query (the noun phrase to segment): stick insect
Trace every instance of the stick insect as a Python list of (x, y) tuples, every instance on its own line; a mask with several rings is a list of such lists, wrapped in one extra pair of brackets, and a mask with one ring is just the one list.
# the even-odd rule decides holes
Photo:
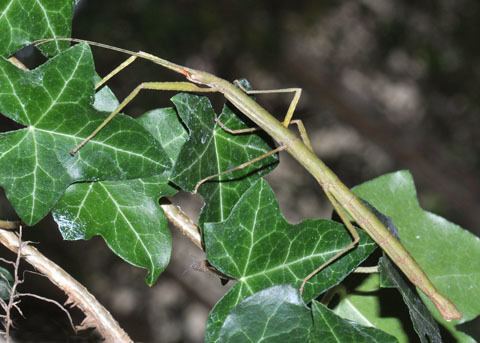
[[(385, 252), (403, 272), (412, 283), (420, 289), (429, 297), (445, 320), (460, 319), (462, 315), (452, 302), (439, 293), (427, 276), (407, 251), (370, 209), (344, 185), (329, 167), (315, 155), (312, 149), (303, 123), (299, 120), (293, 121), (292, 117), (301, 95), (301, 88), (293, 88), (280, 90), (252, 91), (247, 92), (227, 81), (207, 72), (194, 69), (179, 65), (142, 51), (136, 52), (86, 40), (67, 38), (53, 38), (36, 41), (35, 46), (57, 40), (62, 40), (85, 43), (130, 55), (131, 56), (101, 80), (96, 86), (97, 89), (138, 58), (145, 59), (182, 75), (187, 79), (183, 82), (145, 82), (136, 87), (102, 123), (76, 147), (71, 151), (72, 155), (76, 153), (117, 115), (128, 103), (134, 99), (141, 90), (178, 91), (206, 93), (215, 92), (221, 92), (227, 100), (275, 140), (280, 146), (273, 151), (285, 150), (301, 164), (316, 180), (320, 185), (347, 228), (352, 238), (352, 242), (323, 264), (306, 276), (300, 288), (301, 293), (306, 282), (324, 268), (355, 247), (359, 240), (359, 236), (350, 219), (357, 223)], [(254, 93), (273, 93), (275, 92), (290, 92), (295, 94), (283, 121), (279, 121), (247, 94)], [(300, 137), (293, 133), (288, 127), (291, 122), (296, 122), (300, 133)]]

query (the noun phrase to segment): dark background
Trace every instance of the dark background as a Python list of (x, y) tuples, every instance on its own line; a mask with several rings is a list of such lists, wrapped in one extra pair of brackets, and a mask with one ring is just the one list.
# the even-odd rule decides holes
[[(209, 71), (228, 80), (245, 77), (258, 89), (300, 87), (305, 90), (295, 116), (304, 120), (317, 153), (349, 187), (391, 171), (408, 168), (414, 176), (422, 206), (478, 234), (480, 227), (479, 133), (480, 27), (480, 3), (475, 0), (406, 1), (386, 2), (372, 0), (336, 2), (330, 1), (148, 1), (144, 0), (110, 1), (80, 0), (73, 25), (73, 37), (93, 40), (133, 50), (143, 50), (188, 66)], [(52, 220), (47, 219), (25, 234), (27, 239), (38, 242), (41, 251), (62, 266), (94, 293), (136, 341), (159, 342), (201, 342), (205, 320), (209, 310), (225, 290), (216, 278), (197, 270), (202, 258), (199, 250), (183, 237), (175, 237), (173, 262), (156, 286), (149, 288), (143, 283), (144, 271), (128, 266), (109, 252), (101, 238), (86, 242), (63, 242)], [(281, 154), (282, 164), (269, 178), (279, 198), (286, 217), (293, 221), (308, 217), (328, 216), (330, 208), (313, 179), (286, 155)], [(26, 301), (22, 306), (27, 319), (18, 319), (18, 339), (73, 340), (61, 311), (44, 303)], [(139, 82), (173, 80), (179, 77), (147, 62), (137, 62), (109, 83), (119, 98), (125, 97)], [(150, 93), (142, 93), (125, 111), (136, 116), (151, 108), (172, 106), (167, 99), (174, 94)], [(45, 279), (29, 274), (23, 289), (63, 301), (62, 295)], [(106, 50), (94, 49), (98, 74), (105, 75), (126, 57)], [(291, 97), (284, 95), (270, 95), (257, 98), (280, 119), (285, 112)], [(201, 205), (199, 198), (183, 203), (186, 210), (195, 215)], [(223, 98), (216, 96), (214, 100), (220, 106)], [(184, 194), (178, 201), (192, 199)]]

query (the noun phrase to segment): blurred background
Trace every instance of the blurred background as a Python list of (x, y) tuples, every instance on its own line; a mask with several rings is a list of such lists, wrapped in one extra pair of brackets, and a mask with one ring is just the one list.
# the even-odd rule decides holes
[[(480, 99), (479, 95), (480, 63), (479, 33), (480, 4), (477, 0), (400, 1), (390, 2), (373, 0), (351, 1), (215, 1), (79, 0), (71, 36), (101, 42), (133, 50), (143, 50), (188, 66), (209, 71), (228, 80), (247, 77), (256, 89), (302, 87), (304, 92), (295, 116), (304, 120), (316, 152), (350, 187), (385, 173), (408, 168), (414, 177), (422, 206), (478, 234), (480, 229), (480, 153)], [(65, 268), (99, 298), (136, 342), (201, 342), (206, 318), (210, 309), (227, 289), (216, 278), (199, 270), (203, 256), (194, 245), (174, 231), (174, 261), (152, 289), (143, 283), (145, 272), (127, 265), (109, 251), (102, 240), (97, 238), (87, 242), (63, 242), (53, 221), (49, 218), (24, 234), (26, 239), (42, 243), (38, 247), (50, 258)], [(281, 154), (281, 164), (269, 177), (288, 219), (295, 223), (306, 217), (329, 216), (330, 208), (313, 179), (286, 155)], [(21, 305), (26, 318), (17, 320), (18, 340), (96, 341), (89, 333), (73, 338), (62, 312), (52, 306), (30, 300)], [(119, 98), (125, 97), (139, 82), (173, 80), (179, 77), (152, 64), (139, 61), (108, 83)], [(168, 99), (174, 94), (144, 92), (124, 111), (135, 116), (153, 108), (172, 106)], [(32, 292), (64, 301), (62, 294), (40, 276), (28, 275), (24, 287)], [(100, 75), (105, 75), (123, 60), (126, 56), (94, 48), (96, 66)], [(285, 94), (262, 96), (256, 99), (282, 119), (292, 97)], [(201, 206), (201, 201), (186, 195), (180, 195), (183, 208), (195, 217)], [(223, 99), (218, 95), (214, 98), (217, 108), (221, 107)], [(5, 205), (2, 212), (12, 214)]]

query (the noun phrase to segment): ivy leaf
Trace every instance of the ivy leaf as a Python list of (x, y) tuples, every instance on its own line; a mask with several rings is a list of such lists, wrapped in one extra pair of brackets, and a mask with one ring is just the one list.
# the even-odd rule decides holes
[[(334, 290), (339, 297), (339, 303), (334, 307), (333, 312), (343, 318), (356, 322), (361, 325), (377, 328), (397, 338), (400, 343), (408, 343), (409, 339), (405, 329), (405, 325), (396, 315), (400, 307), (402, 301), (394, 297), (395, 290), (389, 289), (380, 289), (379, 274), (371, 274), (367, 277), (363, 276), (363, 280), (355, 285), (353, 289), (347, 288), (345, 284), (338, 285)], [(392, 303), (395, 299), (399, 302)]]
[[(390, 217), (398, 229), (402, 243), (423, 269), (440, 292), (452, 300), (463, 315), (461, 322), (471, 320), (480, 313), (480, 300), (477, 295), (480, 291), (480, 275), (478, 271), (478, 263), (471, 263), (475, 261), (480, 261), (480, 240), (475, 236), (467, 231), (443, 218), (422, 209), (418, 202), (415, 187), (410, 173), (406, 171), (400, 171), (382, 176), (359, 186), (355, 187), (355, 193), (373, 205), (381, 212)], [(434, 317), (439, 321), (455, 335), (459, 332), (454, 328), (455, 322), (447, 322), (442, 319), (426, 296), (420, 293), (420, 295), (429, 308)]]
[[(95, 93), (95, 96), (93, 106), (95, 109), (101, 112), (107, 112), (112, 113), (120, 104), (116, 96), (108, 86), (105, 86)], [(101, 77), (96, 74), (94, 78), (95, 85), (96, 84), (101, 81)]]
[(120, 115), (73, 157), (68, 153), (102, 122), (106, 114), (95, 111), (92, 106), (94, 69), (90, 48), (84, 44), (79, 44), (60, 54), (35, 70), (23, 72), (4, 59), (0, 59), (0, 112), (28, 128), (0, 134), (0, 184), (4, 187), (7, 196), (20, 217), (26, 224), (33, 225), (46, 215), (64, 192), (68, 185), (76, 181), (106, 179), (124, 179), (162, 174), (166, 175), (170, 169), (170, 163), (160, 145), (150, 134), (131, 118)]
[[(146, 278), (146, 283), (151, 286), (155, 283), (158, 277), (168, 265), (172, 251), (171, 237), (167, 220), (158, 203), (159, 197), (175, 195), (176, 190), (168, 185), (168, 178), (164, 176), (155, 176), (149, 178), (124, 181), (107, 181), (77, 184), (71, 185), (54, 209), (53, 216), (64, 239), (68, 240), (89, 239), (96, 235), (102, 236), (112, 251), (126, 261), (136, 266), (146, 268), (149, 272)], [(136, 120), (159, 141), (173, 165), (180, 149), (186, 140), (187, 135), (175, 111), (171, 108), (151, 110), (143, 115)], [(118, 102), (107, 86), (96, 94), (95, 104), (111, 112), (116, 106)]]
[[(379, 270), (381, 277), (381, 286), (385, 288), (396, 288), (402, 296), (403, 301), (407, 306), (414, 329), (422, 343), (441, 343), (442, 341), (439, 328), (429, 311), (418, 295), (415, 288), (397, 267), (393, 263), (384, 252), (382, 257), (379, 261)], [(369, 203), (363, 199), (366, 204), (383, 224), (393, 233), (396, 239), (398, 239), (398, 230), (392, 219), (379, 211)]]
[(176, 161), (181, 150), (188, 138), (188, 134), (180, 122), (176, 111), (172, 108), (166, 108), (162, 109), (157, 109), (147, 112), (136, 120), (159, 141), (169, 159), (172, 166), (175, 165)]
[[(178, 156), (183, 146), (188, 139), (188, 135), (186, 130), (181, 123), (178, 115), (174, 108), (160, 108), (146, 112), (135, 120), (159, 142), (163, 149), (172, 166), (174, 166)], [(120, 105), (118, 100), (109, 87), (102, 87), (95, 95), (94, 107), (100, 111), (112, 112)], [(100, 81), (100, 77), (96, 77), (95, 82)]]
[[(230, 216), (222, 223), (204, 223), (204, 241), (209, 262), (222, 273), (238, 281), (236, 285), (217, 303), (210, 314), (207, 326), (207, 341), (211, 342), (217, 340), (220, 327), (231, 309), (246, 297), (258, 291), (275, 285), (288, 283), (299, 287), (304, 278), (317, 267), (333, 256), (352, 240), (342, 224), (327, 220), (308, 220), (296, 225), (288, 223), (281, 214), (279, 207), (272, 190), (264, 180), (260, 179), (255, 182), (242, 196), (231, 212)], [(364, 233), (360, 232), (361, 240), (358, 247), (318, 273), (306, 286), (303, 295), (304, 299), (310, 300), (329, 288), (337, 284), (372, 252), (376, 246)]]
[[(75, 1), (71, 0), (51, 0), (47, 1), (41, 0), (4, 0), (0, 2), (0, 56), (8, 56), (23, 47), (36, 40), (44, 38), (65, 37), (69, 37), (71, 32), (71, 25)], [(62, 41), (57, 41), (42, 45), (40, 48), (45, 55), (52, 56), (68, 48), (70, 42)]]
[(312, 303), (313, 319), (314, 323), (312, 335), (312, 342), (376, 342), (380, 343), (389, 342), (397, 342), (397, 340), (392, 336), (380, 330), (370, 327), (362, 326), (352, 321), (346, 320), (338, 316), (319, 302), (313, 301)]
[[(340, 296), (338, 304), (334, 307), (334, 312), (341, 317), (354, 321), (362, 325), (375, 327), (397, 338), (400, 343), (407, 343), (411, 341), (410, 337), (414, 338), (415, 334), (413, 329), (406, 321), (409, 315), (401, 311), (405, 310), (402, 301), (396, 294), (396, 290), (390, 289), (380, 288), (379, 274), (372, 274), (360, 281), (356, 281), (354, 289), (345, 289), (345, 285), (340, 285), (336, 287), (335, 292)], [(474, 343), (475, 340), (460, 331), (454, 329), (455, 333), (452, 332), (454, 339), (451, 337), (444, 337), (446, 341), (452, 341), (466, 343)]]
[(392, 287), (397, 288), (409, 310), (410, 317), (415, 330), (422, 343), (441, 343), (442, 341), (438, 325), (435, 321), (426, 307), (417, 294), (415, 289), (404, 277), (394, 264), (384, 255), (380, 260), (379, 264), (380, 270), (380, 275), (386, 280), (381, 282), (382, 287)]
[[(216, 115), (208, 98), (187, 94), (178, 94), (172, 98), (180, 117), (190, 131), (189, 140), (180, 153), (172, 175), (172, 181), (186, 191), (193, 191), (195, 186), (200, 180), (237, 166), (273, 149), (257, 134), (231, 134), (222, 129), (215, 121)], [(271, 171), (278, 161), (274, 155), (243, 169), (230, 173), (224, 174), (203, 184), (199, 191), (203, 197), (206, 204), (202, 211), (200, 222), (217, 222), (225, 219), (242, 194), (260, 177)], [(224, 125), (233, 130), (241, 129), (248, 127), (229, 108), (225, 106), (219, 119)]]
[(2, 267), (0, 267), (0, 298), (4, 300), (8, 300), (10, 297), (14, 280), (13, 275), (6, 269)]
[(220, 330), (219, 341), (224, 342), (297, 342), (301, 343), (310, 342), (396, 342), (395, 338), (374, 328), (363, 327), (353, 322), (340, 318), (323, 305), (315, 301), (312, 304), (312, 311), (307, 307), (296, 289), (289, 285), (270, 287), (245, 299), (230, 312)]
[(121, 181), (107, 181), (75, 184), (69, 187), (53, 211), (53, 216), (58, 225), (64, 239), (68, 240), (89, 239), (97, 234), (103, 237), (112, 251), (131, 264), (148, 269), (149, 273), (146, 279), (147, 285), (152, 285), (169, 263), (171, 252), (171, 235), (168, 228), (168, 222), (159, 206), (158, 201), (159, 197), (176, 194), (176, 190), (167, 185), (167, 180), (163, 177), (155, 176), (150, 178)]
[(313, 324), (311, 311), (306, 306), (303, 301), (297, 290), (288, 284), (284, 286), (276, 286), (262, 290), (248, 297), (238, 304), (227, 316), (220, 330), (219, 337), (219, 342), (299, 342), (303, 343), (308, 341)]

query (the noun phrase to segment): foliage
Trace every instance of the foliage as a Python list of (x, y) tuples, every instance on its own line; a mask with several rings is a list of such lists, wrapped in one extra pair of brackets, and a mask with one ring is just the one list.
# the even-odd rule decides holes
[[(343, 226), (335, 222), (327, 220), (308, 220), (296, 225), (290, 224), (282, 217), (273, 192), (264, 180), (259, 180), (250, 187), (241, 198), (225, 221), (217, 223), (208, 223), (204, 225), (204, 239), (209, 262), (224, 274), (239, 281), (216, 305), (209, 316), (207, 341), (216, 340), (216, 331), (232, 308), (247, 296), (271, 286), (287, 283), (299, 287), (304, 277), (315, 267), (323, 264), (351, 240)], [(348, 254), (317, 274), (306, 287), (303, 297), (310, 301), (327, 289), (337, 284), (375, 249), (375, 244), (363, 234), (361, 242), (353, 254)]]
[[(0, 1), (0, 56), (7, 56), (28, 44), (36, 40), (53, 37), (69, 37), (71, 30), (71, 22), (73, 15), (74, 1), (48, 0), (50, 1), (26, 0)], [(41, 47), (42, 52), (50, 56), (55, 55), (69, 46), (68, 42), (52, 42)]]
[[(55, 12), (50, 7), (55, 1), (19, 1), (4, 2), (0, 23), (0, 54), (0, 112), (25, 128), (0, 134), (0, 183), (21, 219), (32, 226), (52, 211), (64, 239), (88, 239), (96, 235), (102, 236), (112, 251), (131, 264), (148, 269), (146, 283), (152, 286), (169, 262), (172, 246), (166, 219), (159, 205), (159, 198), (173, 195), (179, 189), (191, 192), (200, 181), (213, 175), (219, 175), (203, 184), (199, 191), (205, 202), (199, 222), (209, 263), (219, 272), (236, 283), (210, 313), (206, 336), (207, 341), (283, 340), (288, 341), (396, 341), (382, 329), (403, 340), (402, 330), (388, 330), (383, 327), (381, 313), (366, 310), (362, 318), (343, 319), (315, 299), (340, 283), (375, 250), (376, 245), (362, 231), (360, 244), (312, 278), (301, 297), (296, 290), (304, 277), (347, 245), (351, 238), (341, 223), (324, 219), (311, 219), (295, 225), (288, 223), (281, 214), (273, 191), (263, 177), (277, 165), (278, 159), (274, 156), (232, 173), (221, 173), (270, 151), (273, 144), (259, 132), (236, 135), (226, 132), (216, 120), (216, 115), (208, 98), (180, 93), (172, 98), (175, 108), (155, 109), (135, 120), (121, 114), (73, 157), (68, 152), (89, 134), (119, 102), (106, 87), (95, 95), (94, 82), (96, 78), (92, 56), (88, 45), (82, 43), (70, 48), (62, 43), (46, 45), (42, 50), (48, 55), (57, 54), (35, 70), (22, 71), (5, 59), (13, 52), (36, 39), (69, 34), (73, 1), (63, 1)], [(402, 242), (441, 291), (456, 303), (464, 315), (463, 321), (470, 320), (480, 314), (478, 268), (468, 260), (480, 261), (480, 244), (478, 239), (461, 228), (419, 207), (413, 182), (408, 172), (398, 172), (380, 177), (355, 188), (357, 194), (394, 222)], [(247, 128), (252, 125), (227, 104), (217, 119), (231, 129)], [(414, 297), (414, 291), (403, 284), (383, 263), (383, 268), (409, 303)], [(432, 313), (456, 338), (467, 341), (468, 337), (455, 329), (454, 324), (442, 321), (426, 297), (420, 295)], [(348, 311), (337, 311), (347, 317)], [(25, 10), (30, 14), (25, 21)]]
[(397, 342), (394, 337), (374, 328), (365, 327), (337, 316), (322, 304), (314, 300), (311, 309), (306, 306), (297, 290), (290, 286), (275, 286), (256, 293), (242, 301), (227, 317), (221, 328), (220, 337), (220, 342), (260, 342), (296, 342), (300, 343), (309, 341), (314, 342)]
[[(469, 261), (480, 261), (480, 240), (469, 232), (443, 218), (422, 209), (419, 205), (413, 179), (408, 171), (400, 171), (379, 177), (355, 188), (355, 193), (365, 199), (381, 212), (391, 218), (398, 230), (401, 242), (408, 250), (425, 271), (437, 288), (449, 296), (455, 303), (463, 315), (462, 321), (467, 321), (476, 317), (480, 312), (480, 303), (475, 295), (479, 293), (479, 284), (478, 265)], [(453, 323), (443, 320), (433, 308), (432, 304), (421, 292), (420, 295), (438, 321), (439, 321), (454, 335), (464, 336), (456, 330)]]

